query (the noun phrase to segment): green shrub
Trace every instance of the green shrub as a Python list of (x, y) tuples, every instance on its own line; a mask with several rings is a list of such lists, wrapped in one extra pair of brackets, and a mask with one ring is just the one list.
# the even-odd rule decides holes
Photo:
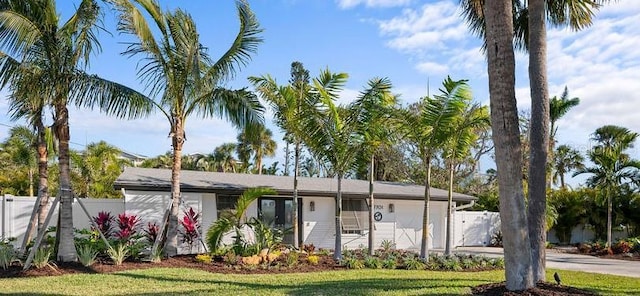
[(364, 265), (362, 261), (354, 257), (347, 257), (349, 258), (345, 258), (341, 261), (341, 265), (342, 265), (349, 269), (360, 269), (364, 268)]
[(382, 268), (382, 261), (380, 258), (373, 256), (368, 256), (364, 258), (364, 266), (367, 268), (374, 269), (378, 269)]
[(286, 255), (286, 262), (287, 266), (291, 267), (296, 265), (298, 263), (299, 255), (296, 251), (291, 251), (287, 254)]
[(6, 270), (16, 259), (16, 253), (12, 245), (7, 243), (0, 243), (0, 267), (4, 270)]
[(633, 245), (629, 242), (624, 240), (620, 240), (614, 244), (612, 248), (613, 253), (616, 254), (622, 254), (631, 252)]
[(403, 263), (406, 269), (409, 270), (421, 270), (426, 268), (426, 266), (423, 260), (419, 258), (415, 257), (411, 256), (413, 257), (408, 257), (404, 258)]
[(327, 256), (331, 255), (331, 250), (322, 248), (320, 248), (318, 252), (319, 252), (320, 255)]
[(384, 252), (386, 253), (390, 252), (393, 248), (394, 247), (394, 243), (392, 241), (388, 240), (383, 240), (381, 243), (381, 247), (383, 251)]
[(129, 250), (125, 244), (118, 244), (114, 247), (112, 247), (107, 250), (108, 255), (111, 259), (115, 265), (121, 265), (128, 256), (128, 252)]
[(504, 268), (505, 264), (504, 258), (500, 257), (501, 258), (495, 258), (490, 260), (490, 264), (492, 267), (499, 268)]
[(88, 267), (92, 265), (96, 262), (96, 258), (98, 254), (98, 252), (90, 245), (80, 245), (78, 246), (77, 247), (77, 253), (78, 259), (81, 264), (86, 267)]
[(156, 249), (151, 251), (151, 252), (149, 255), (149, 261), (153, 262), (154, 263), (159, 263), (162, 261), (163, 255), (163, 248), (159, 247)]
[(199, 254), (195, 256), (195, 260), (198, 262), (203, 263), (211, 263), (212, 261), (212, 257), (208, 254)]
[(389, 258), (382, 261), (382, 267), (385, 269), (396, 269), (397, 267), (397, 262), (395, 258)]
[(53, 250), (50, 248), (46, 247), (42, 247), (37, 250), (33, 258), (32, 264), (37, 268), (41, 268), (49, 266), (53, 265), (52, 264), (50, 260)]

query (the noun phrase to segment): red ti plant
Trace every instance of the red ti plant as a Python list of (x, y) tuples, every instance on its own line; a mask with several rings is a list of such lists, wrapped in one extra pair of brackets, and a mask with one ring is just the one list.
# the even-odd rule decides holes
[(198, 230), (200, 226), (198, 220), (200, 217), (200, 213), (196, 213), (194, 209), (191, 206), (188, 211), (183, 211), (184, 215), (180, 223), (184, 229), (179, 232), (182, 236), (182, 242), (189, 244), (190, 248), (193, 248), (193, 244), (198, 238)]
[(122, 240), (128, 240), (130, 236), (135, 235), (137, 226), (141, 220), (135, 215), (127, 215), (126, 213), (118, 214), (117, 224), (118, 222), (119, 231), (115, 233), (115, 238)]
[(150, 243), (154, 243), (159, 234), (159, 227), (156, 222), (151, 223), (149, 221), (145, 230), (144, 228), (145, 236), (149, 242)]
[(105, 237), (109, 237), (112, 234), (113, 228), (114, 217), (112, 216), (110, 212), (109, 212), (102, 211), (98, 213), (98, 216), (92, 217), (92, 219), (96, 224), (98, 228), (102, 233)]

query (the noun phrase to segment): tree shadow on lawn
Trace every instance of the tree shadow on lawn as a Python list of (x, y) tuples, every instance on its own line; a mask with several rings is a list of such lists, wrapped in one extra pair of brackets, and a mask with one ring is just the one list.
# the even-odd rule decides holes
[[(281, 284), (271, 284), (244, 282), (220, 279), (188, 279), (130, 273), (118, 273), (113, 275), (138, 279), (183, 283), (213, 285), (209, 288), (203, 289), (193, 289), (177, 292), (162, 292), (166, 295), (179, 295), (195, 293), (220, 293), (221, 286), (235, 286), (257, 292), (280, 292), (290, 295), (370, 295), (390, 291), (416, 291), (421, 290), (422, 295), (460, 295), (461, 292), (453, 293), (443, 293), (442, 289), (450, 289), (463, 290), (477, 285), (489, 283), (485, 280), (469, 279), (415, 278), (403, 278), (399, 279), (393, 278), (368, 278), (337, 280), (318, 281), (300, 284), (293, 283)], [(157, 293), (132, 293), (127, 295), (157, 295)], [(248, 280), (252, 275), (246, 275)]]

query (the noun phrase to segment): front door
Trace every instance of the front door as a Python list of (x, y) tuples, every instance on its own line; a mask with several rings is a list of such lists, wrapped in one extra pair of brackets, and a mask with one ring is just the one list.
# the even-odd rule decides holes
[(289, 244), (293, 244), (293, 226), (292, 199), (278, 198), (261, 198), (259, 203), (260, 207), (260, 213), (261, 221), (273, 229), (281, 230), (284, 235), (282, 243)]

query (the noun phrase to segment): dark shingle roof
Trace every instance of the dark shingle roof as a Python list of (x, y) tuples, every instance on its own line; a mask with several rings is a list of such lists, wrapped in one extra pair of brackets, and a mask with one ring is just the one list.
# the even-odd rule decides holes
[[(182, 170), (180, 176), (182, 192), (213, 192), (227, 194), (239, 194), (246, 189), (252, 187), (269, 187), (275, 189), (279, 195), (293, 195), (293, 176), (258, 175), (252, 174), (223, 173)], [(171, 181), (171, 169), (154, 169), (127, 167), (115, 182), (115, 189), (159, 191), (170, 191)], [(424, 196), (424, 186), (404, 183), (384, 182), (374, 182), (374, 193), (376, 198), (387, 199), (397, 199), (422, 200)], [(299, 196), (323, 196), (330, 197), (335, 196), (337, 189), (337, 179), (299, 177)], [(342, 183), (343, 198), (368, 197), (368, 181), (348, 179), (344, 179)], [(447, 200), (448, 192), (442, 189), (430, 188), (431, 200)], [(476, 200), (476, 197), (458, 193), (454, 193), (452, 198), (456, 201), (467, 201)]]

